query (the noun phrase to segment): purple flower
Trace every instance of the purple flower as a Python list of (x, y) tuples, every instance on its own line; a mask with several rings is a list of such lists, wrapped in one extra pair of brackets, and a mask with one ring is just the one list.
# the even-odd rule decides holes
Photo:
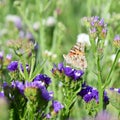
[(52, 119), (50, 118), (52, 117), (50, 113), (48, 113), (47, 115), (46, 113), (46, 118), (48, 119)]
[(120, 41), (120, 35), (116, 35), (114, 38), (115, 41)]
[(102, 18), (99, 22), (100, 27), (101, 26), (104, 26), (104, 18)]
[(64, 67), (63, 63), (59, 63), (58, 66), (58, 70), (62, 72), (64, 68)]
[[(80, 92), (77, 94), (79, 95), (86, 101), (84, 102), (88, 102), (87, 103), (91, 101), (93, 98), (98, 104), (99, 102), (99, 93), (97, 89), (87, 85), (84, 83), (82, 86), (82, 88)], [(104, 90), (104, 99), (103, 99), (105, 104), (108, 104), (109, 103), (109, 99), (106, 92)]]
[[(52, 72), (53, 74), (56, 74), (57, 71), (58, 73), (62, 73), (62, 74), (60, 74), (60, 75), (64, 75), (69, 77), (72, 78), (73, 80), (77, 80), (81, 78), (81, 76), (85, 73), (82, 70), (77, 70), (70, 67), (68, 67), (68, 66), (66, 67), (63, 65), (63, 63), (59, 63), (58, 66), (54, 65), (53, 69), (52, 69)], [(59, 75), (59, 74), (58, 75)]]
[(120, 88), (110, 88), (111, 91), (114, 91), (120, 93)]
[[(30, 71), (30, 67), (27, 63), (26, 65), (26, 69), (29, 74)], [(24, 69), (22, 64), (20, 64), (20, 68), (22, 71), (23, 73), (24, 71)]]
[(12, 54), (7, 54), (6, 57), (7, 60), (11, 61), (12, 57)]
[(46, 88), (42, 82), (40, 81), (34, 81), (30, 82), (25, 82), (25, 86), (24, 84), (25, 88), (25, 89), (32, 88), (38, 89), (40, 91), (41, 95), (45, 100), (50, 101), (53, 97), (53, 92), (48, 92)]
[(60, 110), (64, 108), (64, 107), (60, 102), (56, 101), (52, 101), (52, 106), (55, 112), (58, 113)]
[(40, 81), (34, 81), (30, 82), (26, 81), (24, 85), (26, 89), (27, 88), (29, 87), (34, 88), (40, 88), (44, 87), (44, 84)]
[(8, 70), (12, 72), (16, 70), (18, 70), (18, 61), (12, 61), (7, 67)]
[(29, 32), (27, 32), (26, 37), (28, 40), (34, 41), (34, 39), (33, 35)]
[(48, 101), (52, 100), (53, 96), (53, 92), (48, 92), (46, 88), (45, 87), (41, 89), (41, 93), (43, 98), (47, 101)]
[(81, 70), (77, 70), (70, 67), (64, 67), (64, 72), (66, 76), (70, 77), (75, 80), (77, 80), (81, 78), (81, 76), (85, 73)]
[(41, 81), (48, 85), (51, 83), (51, 78), (44, 74), (40, 74), (36, 76), (33, 81)]
[(99, 18), (98, 16), (94, 16), (93, 19), (94, 22), (96, 22), (100, 19)]
[(73, 77), (74, 75), (74, 69), (70, 67), (65, 67), (64, 70), (65, 75), (67, 75), (69, 77)]
[(120, 35), (116, 35), (114, 38), (114, 45), (119, 48), (120, 48)]
[(54, 68), (53, 66), (52, 71), (53, 74), (57, 72), (55, 71), (59, 71), (61, 74), (62, 72), (64, 68), (64, 67), (63, 63), (59, 63), (58, 66), (54, 64)]
[(95, 118), (94, 120), (118, 120), (117, 117), (112, 115), (106, 111), (101, 111), (103, 112), (99, 112)]
[(96, 29), (97, 28), (93, 28), (91, 29), (90, 30), (90, 34), (95, 34), (97, 32)]
[(84, 73), (82, 70), (74, 70), (74, 75), (73, 79), (76, 80), (80, 79), (81, 77)]
[(22, 22), (20, 17), (15, 15), (8, 15), (6, 18), (7, 21), (10, 22), (14, 23), (15, 26), (19, 29), (23, 28), (22, 27)]
[(17, 88), (20, 92), (22, 95), (24, 92), (24, 87), (25, 89), (23, 82), (17, 81), (13, 81), (11, 84), (12, 88)]
[(2, 90), (0, 93), (0, 98), (3, 98), (4, 96), (4, 92)]
[(93, 98), (93, 96), (91, 92), (88, 92), (86, 95), (85, 94), (83, 98), (86, 103), (90, 102)]
[(0, 51), (0, 60), (4, 59), (3, 58), (4, 52), (2, 51)]

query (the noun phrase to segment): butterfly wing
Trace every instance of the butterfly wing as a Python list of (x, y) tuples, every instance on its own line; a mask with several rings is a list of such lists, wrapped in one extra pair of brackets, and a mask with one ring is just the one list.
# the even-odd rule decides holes
[(87, 63), (84, 53), (84, 44), (80, 43), (76, 43), (73, 47), (69, 52), (67, 55), (63, 55), (65, 62), (66, 60), (67, 65), (69, 65), (78, 69), (80, 69), (85, 70), (83, 69), (87, 68)]

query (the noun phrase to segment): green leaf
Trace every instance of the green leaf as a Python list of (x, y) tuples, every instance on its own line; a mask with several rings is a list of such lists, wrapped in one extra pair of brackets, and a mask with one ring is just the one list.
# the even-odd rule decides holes
[(38, 64), (34, 72), (33, 71), (33, 75), (31, 77), (30, 81), (32, 81), (35, 77), (37, 75), (41, 72), (43, 68), (45, 63), (46, 63), (47, 60), (43, 61), (42, 65), (40, 65)]

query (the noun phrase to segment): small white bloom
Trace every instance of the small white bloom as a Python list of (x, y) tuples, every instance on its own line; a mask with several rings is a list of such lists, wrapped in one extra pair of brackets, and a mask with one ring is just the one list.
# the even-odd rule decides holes
[(86, 45), (90, 46), (91, 44), (90, 45), (89, 35), (84, 33), (82, 33), (78, 35), (77, 38), (77, 42), (84, 43)]
[(56, 59), (57, 57), (56, 53), (55, 55), (54, 53), (52, 56), (53, 59)]
[(55, 25), (56, 24), (56, 20), (55, 17), (51, 16), (49, 16), (46, 21), (46, 26), (51, 27)]
[[(113, 54), (113, 56), (112, 54), (110, 58), (113, 62), (115, 60), (116, 54)], [(120, 57), (118, 60), (118, 63), (120, 63)]]
[(108, 40), (105, 40), (104, 45), (105, 46), (109, 45), (108, 44)]
[(33, 29), (36, 31), (38, 31), (40, 27), (40, 23), (39, 22), (35, 22), (33, 25)]

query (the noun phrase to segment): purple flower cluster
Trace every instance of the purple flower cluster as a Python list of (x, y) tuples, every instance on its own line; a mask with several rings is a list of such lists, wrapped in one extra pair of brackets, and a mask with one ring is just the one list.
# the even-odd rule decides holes
[[(14, 71), (18, 70), (18, 63), (19, 65), (18, 61), (12, 61), (7, 67), (7, 68), (10, 72), (14, 72)], [(30, 72), (30, 68), (28, 64), (26, 64), (26, 69), (29, 73)], [(20, 64), (20, 68), (24, 73), (24, 69), (22, 65), (23, 64)]]
[(51, 83), (51, 78), (44, 74), (40, 74), (36, 76), (33, 81), (41, 81), (48, 85)]
[(58, 101), (53, 100), (52, 102), (52, 106), (55, 112), (57, 113), (62, 109), (65, 107)]
[(12, 72), (18, 70), (18, 61), (12, 61), (7, 67), (8, 70)]
[(106, 37), (107, 33), (107, 26), (104, 22), (104, 21), (103, 17), (101, 20), (98, 16), (94, 16), (89, 18), (85, 17), (84, 19), (85, 23), (86, 21), (88, 25), (89, 23), (90, 29), (90, 34), (92, 38), (97, 39), (95, 38), (99, 37), (103, 39)]
[(120, 47), (120, 35), (116, 35), (114, 38), (114, 45), (118, 47)]
[(44, 116), (48, 119), (51, 119), (52, 118), (52, 114), (54, 114), (55, 111), (55, 113), (57, 113), (62, 109), (65, 107), (58, 101), (54, 100), (53, 99), (52, 104), (51, 108), (53, 109), (54, 113), (53, 111), (53, 113), (49, 113)]
[(120, 94), (120, 88), (110, 88), (111, 91), (114, 91)]
[(67, 66), (66, 68), (63, 64), (64, 63), (59, 63), (57, 67), (55, 64), (52, 70), (52, 73), (55, 74), (58, 72), (58, 73), (62, 73), (71, 78), (74, 80), (77, 80), (81, 78), (84, 73), (82, 70), (77, 70)]
[(8, 15), (6, 18), (7, 21), (10, 22), (14, 23), (15, 26), (20, 30), (22, 27), (22, 21), (20, 17), (15, 15)]
[(36, 89), (36, 90), (40, 91), (42, 98), (46, 100), (47, 101), (48, 101), (52, 100), (53, 96), (53, 92), (48, 92), (48, 91), (44, 85), (41, 81), (37, 81), (27, 82), (27, 81), (23, 83), (23, 82), (18, 81), (14, 81), (11, 83), (11, 87), (18, 90), (21, 94), (25, 94), (26, 90), (30, 89), (28, 90), (31, 91), (32, 89)]
[[(99, 93), (97, 89), (87, 85), (84, 83), (82, 86), (82, 88), (80, 92), (77, 94), (79, 95), (83, 98), (86, 103), (87, 103), (94, 99), (98, 104), (99, 102)], [(109, 101), (109, 99), (106, 92), (104, 92), (104, 103), (108, 103)]]

